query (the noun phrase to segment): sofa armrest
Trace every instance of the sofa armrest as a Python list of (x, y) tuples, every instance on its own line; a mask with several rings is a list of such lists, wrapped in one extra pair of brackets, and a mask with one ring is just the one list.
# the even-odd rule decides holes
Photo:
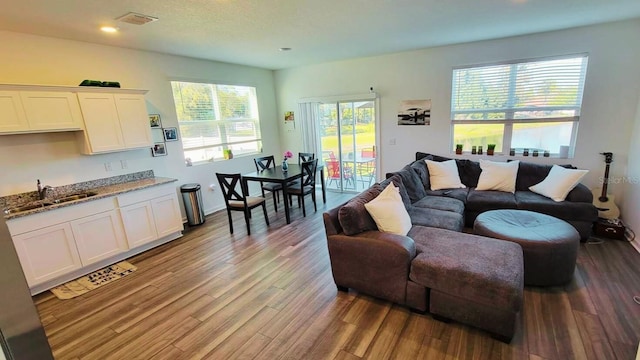
[(352, 236), (341, 234), (328, 236), (328, 246), (334, 282), (339, 286), (355, 289), (360, 292), (401, 304), (405, 304), (406, 290), (406, 285), (409, 275), (411, 262), (416, 255), (416, 248), (413, 240), (409, 237), (375, 231), (368, 231)]
[(573, 202), (578, 202), (593, 203), (593, 196), (590, 190), (586, 186), (581, 183), (579, 183), (576, 187), (569, 192), (565, 200)]

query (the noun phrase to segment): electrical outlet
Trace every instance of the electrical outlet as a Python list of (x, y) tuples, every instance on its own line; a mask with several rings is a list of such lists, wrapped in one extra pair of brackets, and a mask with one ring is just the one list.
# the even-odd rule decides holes
[(112, 171), (112, 166), (111, 162), (105, 162), (104, 165), (105, 171), (109, 172)]
[(128, 165), (127, 160), (120, 160), (121, 168), (122, 169), (128, 169)]

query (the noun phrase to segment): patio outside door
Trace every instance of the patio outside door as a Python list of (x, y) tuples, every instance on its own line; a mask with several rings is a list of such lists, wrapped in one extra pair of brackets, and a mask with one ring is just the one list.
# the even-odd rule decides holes
[(341, 101), (334, 103), (320, 103), (318, 111), (318, 115), (320, 138), (320, 149), (321, 159), (324, 163), (327, 189), (341, 191), (359, 192), (367, 188), (375, 182), (376, 158), (375, 100), (364, 100), (362, 101)]

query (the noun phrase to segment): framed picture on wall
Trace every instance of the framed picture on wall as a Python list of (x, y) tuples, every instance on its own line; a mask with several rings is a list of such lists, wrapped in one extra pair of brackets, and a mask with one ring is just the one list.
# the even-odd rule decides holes
[(150, 116), (149, 114), (150, 127), (153, 128), (161, 128), (161, 122), (160, 115), (158, 114), (151, 114)]
[(161, 143), (155, 143), (153, 147), (151, 148), (152, 154), (154, 157), (163, 156), (167, 156), (166, 145), (164, 142), (159, 142)]
[(178, 139), (177, 132), (177, 128), (175, 127), (171, 127), (167, 128), (163, 128), (165, 141), (177, 141)]

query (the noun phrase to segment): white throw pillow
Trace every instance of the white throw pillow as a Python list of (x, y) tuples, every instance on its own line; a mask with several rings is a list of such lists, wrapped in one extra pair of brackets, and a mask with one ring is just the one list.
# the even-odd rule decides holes
[(425, 160), (429, 171), (429, 177), (431, 190), (449, 189), (456, 188), (465, 188), (466, 186), (461, 183), (457, 166), (455, 160), (451, 160), (440, 162)]
[(480, 159), (481, 172), (476, 190), (494, 190), (513, 193), (515, 192), (516, 180), (519, 164), (519, 160), (508, 162), (496, 162)]
[(528, 188), (531, 190), (531, 191), (550, 198), (557, 202), (564, 201), (569, 192), (575, 187), (588, 172), (588, 170), (567, 169), (557, 165), (553, 165), (551, 170), (546, 178), (541, 182)]
[(399, 189), (395, 187), (393, 183), (390, 183), (377, 197), (364, 205), (366, 209), (374, 220), (380, 231), (390, 233), (401, 235), (406, 235), (412, 227), (411, 220), (399, 193)]

